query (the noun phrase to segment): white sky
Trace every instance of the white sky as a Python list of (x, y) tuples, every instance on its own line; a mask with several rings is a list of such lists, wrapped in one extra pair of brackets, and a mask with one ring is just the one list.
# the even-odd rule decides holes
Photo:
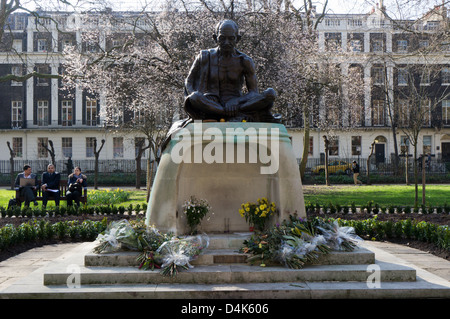
[[(395, 19), (406, 19), (423, 14), (436, 5), (440, 5), (444, 1), (450, 9), (450, 0), (328, 0), (328, 13), (342, 14), (349, 13), (366, 13), (370, 11), (372, 7), (378, 3), (383, 1), (389, 15)], [(100, 0), (96, 1), (92, 0), (68, 0), (71, 2), (83, 2), (90, 1), (97, 5), (103, 2), (108, 2), (108, 6), (115, 10), (125, 11), (130, 10), (140, 11), (143, 6), (150, 3), (154, 3), (158, 1), (168, 1), (166, 0)], [(48, 6), (54, 8), (59, 4), (61, 12), (67, 10), (58, 0), (22, 0), (22, 3), (28, 3), (27, 7), (34, 7), (36, 3), (41, 3), (44, 8)], [(312, 0), (316, 4), (319, 11), (325, 0)], [(295, 2), (303, 3), (303, 0), (292, 0)], [(402, 9), (397, 10), (398, 6)], [(400, 16), (399, 12), (403, 13)]]

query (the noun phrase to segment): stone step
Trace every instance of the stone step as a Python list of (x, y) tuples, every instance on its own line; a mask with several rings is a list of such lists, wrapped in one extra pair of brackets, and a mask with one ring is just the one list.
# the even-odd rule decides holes
[[(159, 270), (140, 270), (135, 267), (80, 267), (76, 273), (82, 285), (105, 285), (128, 284), (158, 284), (167, 283), (190, 284), (215, 284), (238, 283), (270, 283), (291, 281), (295, 282), (302, 281), (367, 281), (372, 272), (367, 264), (361, 265), (313, 265), (300, 269), (290, 269), (280, 266), (261, 267), (242, 264), (226, 264), (222, 265), (200, 265), (188, 270), (182, 270), (174, 277), (167, 277), (162, 275)], [(380, 281), (416, 281), (416, 270), (405, 266), (381, 262), (376, 263), (380, 270)], [(44, 272), (43, 280), (45, 285), (63, 285), (75, 274), (65, 271)]]
[(186, 305), (193, 299), (214, 299), (220, 304), (217, 300), (224, 299), (228, 302), (232, 299), (238, 300), (243, 299), (259, 299), (259, 303), (264, 304), (276, 299), (389, 299), (450, 298), (450, 288), (422, 280), (414, 282), (382, 282), (380, 287), (374, 288), (369, 287), (366, 282), (294, 282), (266, 283), (196, 284), (151, 284), (85, 285), (75, 288), (69, 288), (65, 285), (57, 286), (45, 286), (34, 284), (28, 284), (26, 290), (19, 286), (13, 286), (1, 294), (1, 298), (17, 298), (62, 299), (66, 298), (75, 299), (153, 299), (184, 299)]
[[(135, 266), (139, 266), (137, 259), (139, 252), (127, 251), (129, 252), (122, 252), (103, 254), (89, 253), (85, 255), (85, 266), (100, 266), (104, 267), (108, 266), (112, 267)], [(336, 264), (373, 264), (375, 261), (375, 254), (367, 249), (361, 248), (351, 252), (342, 251), (342, 252), (333, 251), (326, 255), (321, 256), (319, 260), (314, 263), (317, 264), (327, 265)], [(240, 253), (234, 249), (210, 249), (208, 248), (196, 259), (191, 262), (192, 265), (208, 265), (217, 264), (240, 263), (246, 263), (247, 259), (249, 255)]]

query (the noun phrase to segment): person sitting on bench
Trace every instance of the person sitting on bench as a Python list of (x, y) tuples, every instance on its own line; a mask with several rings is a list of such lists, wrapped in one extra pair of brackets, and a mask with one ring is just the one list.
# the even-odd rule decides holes
[(87, 177), (83, 174), (81, 174), (81, 170), (79, 166), (75, 167), (73, 173), (68, 176), (68, 190), (66, 194), (67, 202), (67, 206), (72, 206), (73, 202), (74, 200), (76, 204), (79, 208), (80, 199), (81, 195), (82, 197), (83, 189), (87, 187)]
[(49, 196), (54, 198), (55, 204), (58, 208), (60, 201), (60, 189), (59, 191), (60, 183), (60, 173), (55, 172), (55, 167), (52, 163), (47, 166), (47, 172), (42, 173), (42, 186), (41, 184), (42, 192), (42, 207), (45, 208), (47, 204)]
[(38, 179), (36, 174), (32, 173), (32, 169), (30, 165), (25, 164), (23, 168), (23, 172), (18, 174), (15, 181), (15, 188), (19, 190), (21, 197), (24, 197), (25, 201), (25, 206), (29, 206), (31, 200), (36, 207), (38, 204), (36, 200), (37, 195), (37, 191), (39, 187)]

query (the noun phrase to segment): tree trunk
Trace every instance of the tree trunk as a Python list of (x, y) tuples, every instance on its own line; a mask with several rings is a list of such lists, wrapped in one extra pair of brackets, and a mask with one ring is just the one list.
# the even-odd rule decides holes
[(426, 163), (425, 158), (425, 153), (422, 158), (422, 205), (426, 205), (426, 193), (425, 189), (426, 183), (426, 171), (425, 167)]
[(305, 170), (306, 172), (306, 167), (308, 159), (309, 151), (310, 129), (309, 124), (309, 120), (308, 123), (308, 125), (306, 120), (305, 119), (304, 138), (304, 143), (303, 152), (300, 164), (300, 175), (302, 180), (304, 180)]
[(328, 167), (328, 163), (329, 139), (328, 141), (327, 136), (324, 135), (323, 137), (324, 141), (325, 157), (325, 165), (324, 163), (325, 170), (325, 174), (326, 186), (330, 186), (329, 176)]

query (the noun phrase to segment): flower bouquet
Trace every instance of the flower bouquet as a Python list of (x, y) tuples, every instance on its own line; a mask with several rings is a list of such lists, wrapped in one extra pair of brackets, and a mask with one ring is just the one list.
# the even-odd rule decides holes
[(109, 253), (117, 251), (124, 247), (134, 249), (137, 245), (137, 239), (138, 237), (134, 229), (131, 225), (127, 220), (119, 220), (121, 221), (112, 222), (107, 228), (103, 234), (99, 234), (96, 240), (99, 244), (92, 250), (96, 253)]
[(248, 223), (255, 226), (257, 230), (263, 231), (267, 221), (273, 214), (276, 210), (276, 206), (274, 202), (270, 203), (268, 199), (264, 197), (258, 199), (257, 203), (253, 203), (249, 202), (242, 204), (239, 212), (241, 217), (245, 218)]
[(339, 227), (337, 219), (333, 222), (323, 222), (318, 225), (317, 228), (323, 235), (326, 240), (328, 245), (334, 250), (341, 251), (352, 251), (359, 245), (357, 244), (363, 240), (358, 236), (357, 236), (353, 227)]
[(187, 222), (191, 230), (191, 234), (195, 234), (197, 227), (205, 216), (211, 211), (211, 207), (207, 201), (203, 199), (198, 199), (194, 196), (191, 196), (191, 198), (183, 204), (183, 211), (187, 218)]
[(161, 263), (162, 274), (165, 276), (174, 276), (178, 273), (180, 269), (188, 269), (193, 267), (189, 262), (196, 258), (202, 251), (207, 248), (209, 244), (209, 238), (205, 235), (198, 235), (196, 236), (192, 236), (185, 238), (175, 238), (162, 244), (156, 252), (160, 256), (162, 264)]

